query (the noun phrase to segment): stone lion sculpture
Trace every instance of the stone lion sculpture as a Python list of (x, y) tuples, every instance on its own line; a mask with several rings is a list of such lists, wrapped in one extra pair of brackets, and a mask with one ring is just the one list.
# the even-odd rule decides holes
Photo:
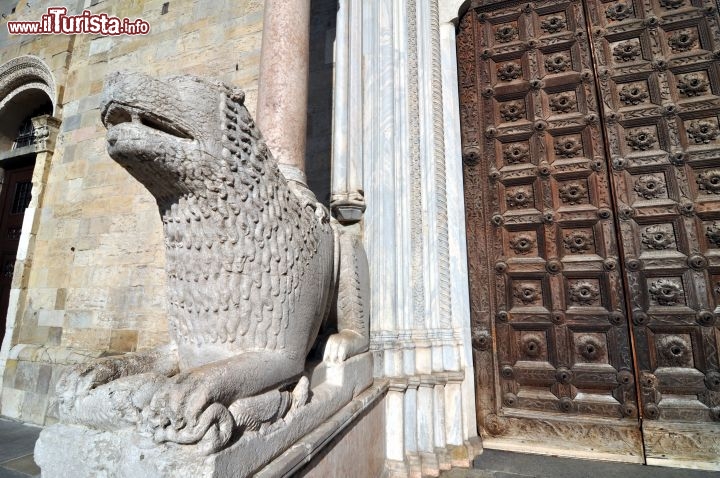
[(107, 131), (107, 149), (111, 157), (144, 185), (156, 199), (164, 227), (170, 343), (152, 350), (105, 358), (71, 368), (57, 385), (60, 421), (108, 430), (135, 425), (152, 434), (156, 442), (199, 443), (205, 454), (221, 449), (236, 435), (282, 418), (292, 408), (302, 407), (308, 398), (308, 379), (302, 376), (306, 358), (326, 317), (337, 315), (338, 332), (327, 339), (324, 360), (338, 362), (368, 349), (368, 316), (362, 300), (367, 286), (367, 262), (357, 236), (344, 233), (305, 185), (285, 179), (245, 107), (243, 92), (217, 81), (184, 75), (158, 79), (135, 73), (115, 73), (107, 79), (101, 115)]

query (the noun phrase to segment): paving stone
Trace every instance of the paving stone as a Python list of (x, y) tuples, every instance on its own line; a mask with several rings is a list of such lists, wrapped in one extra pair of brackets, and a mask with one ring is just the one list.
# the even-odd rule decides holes
[(15, 459), (29, 455), (33, 453), (35, 442), (42, 428), (30, 426), (14, 421), (0, 418), (0, 466), (5, 466), (6, 462)]
[(0, 478), (29, 478), (27, 477), (32, 476), (34, 475), (29, 475), (13, 470), (0, 466)]
[(12, 471), (16, 471), (24, 474), (28, 476), (32, 476), (39, 475), (41, 471), (35, 462), (32, 454), (29, 454), (22, 457), (18, 458), (2, 463), (2, 466)]

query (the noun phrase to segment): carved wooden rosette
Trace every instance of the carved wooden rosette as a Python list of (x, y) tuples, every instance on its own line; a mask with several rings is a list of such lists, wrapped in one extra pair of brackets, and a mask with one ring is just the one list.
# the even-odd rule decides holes
[[(645, 417), (643, 431), (647, 456), (704, 462), (719, 449), (720, 387), (717, 316), (720, 311), (720, 97), (720, 27), (714, 2), (699, 0), (591, 0), (581, 2), (551, 0), (532, 2), (476, 1), (460, 22), (457, 40), (471, 301), (480, 430), (489, 446), (513, 447), (513, 440), (555, 441), (561, 448), (623, 455), (630, 460), (643, 459), (639, 417)], [(672, 433), (682, 437), (680, 451), (665, 447)]]
[[(647, 459), (717, 461), (720, 444), (717, 411), (720, 404), (720, 388), (714, 383), (718, 376), (718, 330), (716, 320), (720, 295), (714, 291), (720, 279), (720, 246), (712, 241), (715, 221), (720, 215), (720, 130), (718, 125), (720, 82), (720, 31), (717, 7), (713, 1), (669, 0), (623, 0), (607, 2), (587, 1), (588, 15), (594, 27), (591, 31), (607, 133), (608, 155), (612, 161), (614, 193), (618, 211), (623, 257), (639, 377)], [(613, 14), (622, 4), (625, 15), (620, 19)], [(636, 52), (629, 58), (621, 52), (626, 46)]]

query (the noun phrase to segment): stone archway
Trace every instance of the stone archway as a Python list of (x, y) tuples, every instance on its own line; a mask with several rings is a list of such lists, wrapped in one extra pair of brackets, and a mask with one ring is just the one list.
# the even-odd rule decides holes
[(23, 56), (11, 60), (0, 66), (0, 177), (4, 178), (0, 191), (0, 195), (6, 202), (18, 199), (22, 204), (9, 208), (7, 214), (0, 214), (0, 229), (5, 227), (3, 237), (9, 241), (0, 252), (0, 280), (3, 284), (0, 293), (0, 335), (3, 339), (3, 347), (0, 359), (2, 363), (13, 343), (12, 338), (16, 323), (16, 318), (21, 316), (27, 277), (25, 268), (29, 266), (30, 261), (33, 227), (22, 227), (28, 222), (33, 225), (39, 221), (39, 206), (42, 201), (43, 190), (54, 148), (54, 142), (59, 123), (53, 116), (58, 108), (56, 84), (52, 72), (43, 60), (34, 56)]
[(51, 72), (43, 60), (33, 56), (22, 56), (9, 61), (0, 66), (0, 119), (0, 153), (10, 149), (17, 133), (18, 128), (23, 121), (27, 121), (32, 114), (36, 112), (38, 116), (44, 113), (52, 116), (55, 112), (57, 102), (55, 81)]
[(38, 89), (46, 93), (55, 106), (57, 98), (57, 92), (54, 77), (46, 63), (41, 59), (34, 56), (27, 55), (19, 57), (13, 59), (0, 66), (0, 110), (4, 108), (5, 104), (18, 94), (23, 91), (30, 89)]

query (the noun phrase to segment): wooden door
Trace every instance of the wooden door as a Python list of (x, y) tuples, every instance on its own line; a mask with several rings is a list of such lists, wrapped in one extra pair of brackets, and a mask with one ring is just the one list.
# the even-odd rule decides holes
[(716, 3), (711, 1), (671, 0), (623, 0), (607, 2), (587, 1), (598, 82), (606, 125), (605, 129), (617, 207), (625, 273), (641, 395), (645, 451), (649, 463), (692, 459), (720, 464), (720, 367), (718, 361), (719, 332), (716, 321), (720, 299), (720, 170), (720, 96), (720, 28)]
[(708, 4), (679, 0), (547, 1), (529, 2), (476, 2), (459, 24), (458, 53), (474, 355), (477, 374), (478, 422), (486, 446), (634, 461), (653, 460), (690, 460), (710, 465), (718, 457), (718, 330), (715, 324), (717, 296), (713, 292), (717, 248), (720, 241), (720, 205), (713, 201), (720, 192), (720, 152), (718, 148), (718, 70), (711, 58), (720, 46), (716, 11)]
[(31, 198), (33, 165), (5, 170), (0, 198), (0, 331), (0, 342), (5, 332), (9, 295), (12, 283), (14, 268), (24, 214)]

